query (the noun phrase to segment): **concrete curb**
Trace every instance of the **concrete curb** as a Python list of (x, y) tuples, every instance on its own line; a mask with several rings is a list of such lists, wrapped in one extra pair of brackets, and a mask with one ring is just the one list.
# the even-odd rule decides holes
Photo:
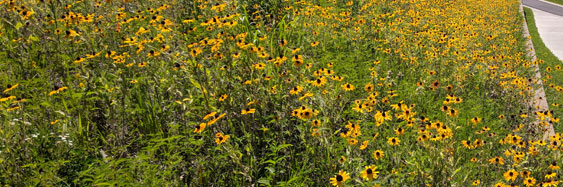
[[(534, 99), (528, 103), (529, 106), (535, 108), (535, 112), (540, 112), (549, 111), (549, 106), (545, 97), (545, 92), (543, 88), (543, 82), (542, 84), (541, 74), (539, 70), (539, 66), (536, 64), (534, 64), (536, 84), (539, 88), (534, 89)], [(542, 140), (547, 140), (551, 136), (555, 134), (553, 126), (550, 122), (549, 124), (550, 119), (548, 118), (542, 121), (548, 124), (548, 126), (540, 126), (540, 123), (542, 120), (536, 118), (535, 123), (544, 133)], [(524, 13), (522, 1), (520, 1), (520, 12), (524, 20), (522, 28), (524, 37), (529, 38), (530, 36), (525, 15)], [(537, 59), (535, 51), (531, 39), (527, 39), (526, 43), (528, 51), (528, 57), (532, 58), (532, 61), (536, 61)]]

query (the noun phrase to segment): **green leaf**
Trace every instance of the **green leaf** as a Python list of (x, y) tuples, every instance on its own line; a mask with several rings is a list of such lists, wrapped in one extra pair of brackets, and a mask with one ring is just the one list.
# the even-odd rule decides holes
[(258, 181), (258, 183), (263, 184), (270, 186), (270, 181), (272, 180), (265, 178), (260, 178)]
[(39, 41), (39, 38), (32, 35), (31, 35), (27, 38), (30, 40), (35, 42)]
[(15, 25), (15, 29), (18, 30), (20, 29), (18, 28), (20, 28), (24, 25), (20, 22), (19, 22)]

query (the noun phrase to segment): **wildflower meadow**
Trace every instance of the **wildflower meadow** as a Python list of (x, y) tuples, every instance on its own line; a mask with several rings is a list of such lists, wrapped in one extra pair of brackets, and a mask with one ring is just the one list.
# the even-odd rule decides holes
[[(561, 174), (562, 128), (559, 123), (563, 111), (557, 102), (562, 98), (561, 65), (531, 58), (526, 43), (531, 39), (522, 32), (526, 22), (519, 0), (167, 0), (0, 0), (0, 184), (4, 186), (441, 186), (522, 186), (559, 186)], [(546, 89), (547, 97), (536, 97), (541, 88)], [(547, 101), (549, 109), (541, 106), (540, 101)]]

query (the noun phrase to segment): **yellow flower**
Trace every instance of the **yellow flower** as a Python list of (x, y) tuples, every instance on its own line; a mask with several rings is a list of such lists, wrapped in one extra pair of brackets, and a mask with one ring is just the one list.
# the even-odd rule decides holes
[(518, 176), (518, 172), (512, 169), (513, 170), (510, 170), (504, 173), (504, 179), (507, 181), (511, 181), (512, 179), (512, 181), (516, 180), (517, 176)]
[(348, 139), (347, 140), (350, 145), (356, 145), (358, 142), (359, 141), (353, 138), (350, 138)]
[(8, 85), (6, 90), (5, 88), (5, 90), (1, 93), (5, 93), (10, 91), (14, 89), (20, 85), (18, 84), (14, 84), (16, 85)]
[(381, 159), (384, 155), (384, 152), (380, 150), (377, 150), (373, 152), (373, 157), (377, 160)]
[(332, 178), (330, 178), (330, 183), (334, 186), (344, 186), (345, 181), (349, 179), (350, 178), (347, 172), (340, 170), (339, 173)]
[(79, 36), (79, 33), (71, 29), (70, 29), (65, 32), (66, 36), (64, 37), (72, 37)]
[(526, 177), (528, 178), (525, 178), (523, 182), (525, 186), (529, 187), (534, 186), (534, 185), (536, 182), (536, 180), (535, 179), (531, 177)]
[(390, 137), (392, 138), (388, 138), (388, 142), (390, 146), (391, 145), (394, 146), (399, 145), (400, 141), (399, 139), (395, 137)]
[(216, 136), (215, 141), (217, 144), (218, 145), (219, 145), (225, 142), (229, 139), (230, 136), (228, 135), (224, 135), (221, 133), (217, 133)]
[(247, 109), (243, 109), (241, 112), (241, 114), (246, 115), (247, 114), (251, 114), (255, 113), (256, 109), (255, 109), (245, 108)]
[(377, 167), (373, 165), (369, 166), (365, 166), (365, 168), (361, 173), (361, 177), (365, 180), (370, 181), (377, 178), (379, 172), (375, 169), (377, 169)]
[(476, 185), (475, 186), (480, 184), (480, 180), (478, 179), (474, 181), (473, 181), (472, 185)]
[(205, 128), (206, 127), (206, 123), (201, 123), (197, 126), (196, 127), (193, 132), (195, 133), (199, 133), (198, 134), (202, 132)]
[(366, 149), (369, 144), (369, 142), (370, 141), (367, 140), (363, 141), (363, 142), (361, 146), (360, 145), (360, 150), (362, 150)]
[(86, 60), (86, 58), (79, 57), (78, 56), (74, 62), (76, 64), (80, 63)]
[(311, 110), (307, 109), (303, 110), (300, 112), (298, 117), (301, 119), (309, 119), (313, 116), (313, 112)]
[(475, 117), (471, 119), (471, 121), (473, 124), (477, 124), (481, 122), (482, 119), (477, 117)]
[(319, 45), (319, 42), (317, 41), (313, 42), (311, 44), (312, 47), (318, 46), (316, 45)]
[(51, 91), (48, 95), (50, 96), (54, 94), (56, 94), (69, 88), (67, 87), (62, 87), (60, 88), (56, 89), (58, 90)]
[(341, 88), (346, 91), (351, 91), (355, 89), (355, 88), (352, 84), (348, 83), (347, 83), (343, 85), (342, 84)]

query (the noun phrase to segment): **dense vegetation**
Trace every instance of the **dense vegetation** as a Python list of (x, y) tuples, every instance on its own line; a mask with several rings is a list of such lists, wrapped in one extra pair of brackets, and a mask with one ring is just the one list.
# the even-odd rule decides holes
[(562, 139), (559, 133), (542, 140), (546, 127), (559, 122), (558, 113), (538, 111), (533, 97), (537, 84), (534, 68), (539, 62), (529, 60), (521, 31), (523, 20), (517, 0), (419, 0), (397, 1), (390, 0), (310, 1), (276, 0), (265, 1), (203, 0), (138, 1), (0, 0), (0, 32), (0, 134), (0, 183), (12, 186), (339, 186), (347, 185), (362, 186), (506, 186), (556, 186), (559, 182), (561, 160), (558, 153)]

